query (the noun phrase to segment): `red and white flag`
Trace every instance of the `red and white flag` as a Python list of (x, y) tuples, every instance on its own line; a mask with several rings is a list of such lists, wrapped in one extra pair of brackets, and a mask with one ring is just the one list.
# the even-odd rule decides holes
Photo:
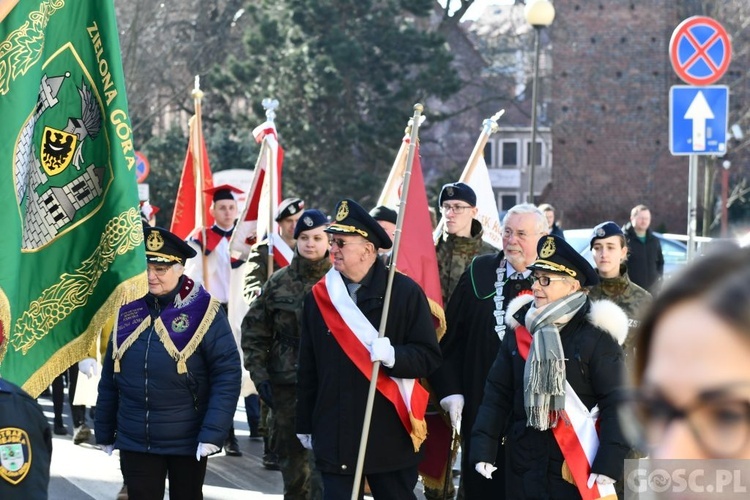
[(177, 194), (170, 231), (183, 240), (187, 238), (196, 227), (211, 226), (214, 221), (209, 211), (212, 200), (211, 195), (204, 193), (204, 190), (213, 187), (212, 175), (201, 126), (200, 107), (197, 112), (190, 120), (190, 137)]

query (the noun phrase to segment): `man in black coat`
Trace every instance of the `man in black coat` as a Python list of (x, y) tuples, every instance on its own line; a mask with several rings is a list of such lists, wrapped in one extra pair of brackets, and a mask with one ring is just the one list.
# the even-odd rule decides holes
[[(546, 232), (546, 219), (538, 208), (530, 204), (521, 204), (511, 208), (503, 219), (503, 252), (476, 257), (461, 277), (446, 310), (447, 331), (441, 342), (444, 364), (428, 379), (441, 400), (441, 406), (449, 413), (454, 428), (458, 431), (463, 428), (463, 436), (469, 436), (482, 400), (486, 378), (501, 344), (500, 337), (506, 327), (503, 320), (506, 306), (510, 300), (531, 288), (527, 266), (535, 261), (537, 240)], [(462, 439), (462, 483), (466, 499), (491, 499), (504, 498), (504, 481), (501, 473), (489, 481), (480, 476), (469, 462), (470, 443), (468, 439)], [(497, 453), (496, 464), (505, 462), (501, 446)]]
[[(424, 413), (428, 395), (415, 379), (427, 377), (440, 365), (441, 357), (427, 299), (418, 284), (405, 275), (395, 274), (384, 337), (377, 338), (383, 309), (388, 271), (377, 255), (378, 248), (390, 248), (391, 240), (374, 219), (359, 205), (348, 199), (340, 202), (336, 211), (336, 220), (326, 231), (332, 235), (333, 269), (315, 286), (305, 302), (302, 319), (298, 375), (297, 432), (302, 445), (315, 451), (316, 466), (323, 476), (325, 499), (347, 499), (351, 496), (373, 361), (381, 362), (364, 464), (364, 472), (375, 499), (413, 499), (420, 459), (419, 446), (426, 436)], [(401, 397), (404, 388), (411, 391), (411, 398)]]
[(630, 280), (647, 291), (654, 292), (654, 286), (662, 279), (664, 266), (664, 259), (660, 242), (650, 229), (651, 219), (650, 210), (644, 205), (638, 205), (631, 210), (630, 222), (622, 228), (626, 238), (629, 251), (627, 261)]

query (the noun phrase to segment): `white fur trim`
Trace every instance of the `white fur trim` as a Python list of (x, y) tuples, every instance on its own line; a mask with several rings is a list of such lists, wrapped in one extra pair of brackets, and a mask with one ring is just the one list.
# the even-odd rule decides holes
[(518, 296), (510, 301), (510, 302), (506, 308), (505, 321), (508, 326), (513, 329), (517, 328), (517, 327), (521, 325), (517, 322), (513, 316), (524, 306), (529, 303), (533, 301), (533, 295), (529, 294), (524, 294)]
[(621, 346), (626, 339), (628, 332), (628, 319), (626, 313), (617, 305), (611, 301), (604, 299), (603, 300), (591, 301), (591, 307), (587, 319), (594, 325), (608, 332)]

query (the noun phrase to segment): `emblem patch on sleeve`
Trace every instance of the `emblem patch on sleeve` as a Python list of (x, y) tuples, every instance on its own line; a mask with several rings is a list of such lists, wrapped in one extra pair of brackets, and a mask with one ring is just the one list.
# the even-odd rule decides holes
[(31, 449), (29, 436), (24, 430), (12, 427), (0, 428), (0, 478), (14, 485), (19, 483), (24, 480), (30, 469), (31, 463)]

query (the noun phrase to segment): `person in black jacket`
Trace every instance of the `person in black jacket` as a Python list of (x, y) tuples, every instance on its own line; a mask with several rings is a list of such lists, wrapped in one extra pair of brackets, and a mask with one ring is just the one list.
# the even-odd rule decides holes
[[(514, 499), (533, 498), (577, 499), (603, 497), (615, 493), (614, 481), (622, 481), (624, 460), (629, 448), (618, 421), (618, 406), (625, 383), (624, 355), (620, 345), (627, 335), (627, 316), (618, 306), (607, 300), (592, 303), (581, 288), (598, 283), (598, 275), (584, 258), (561, 238), (549, 235), (540, 239), (537, 247), (538, 259), (532, 264), (533, 296), (521, 296), (511, 301), (506, 318), (509, 327), (488, 377), (483, 400), (471, 434), (470, 461), (481, 475), (490, 478), (495, 470), (494, 462), (501, 437), (506, 436), (506, 468), (496, 473), (506, 475), (506, 497)], [(594, 450), (590, 457), (583, 453), (584, 448)]]
[(229, 432), (240, 391), (241, 367), (238, 350), (226, 316), (218, 301), (183, 273), (185, 260), (197, 254), (189, 245), (167, 230), (157, 227), (145, 227), (145, 238), (149, 294), (120, 308), (104, 359), (95, 413), (95, 433), (97, 442), (108, 455), (117, 447), (125, 465), (123, 470), (130, 498), (142, 499), (164, 498), (165, 478), (170, 477), (170, 498), (201, 498), (208, 455), (218, 452)]
[(651, 211), (644, 205), (638, 205), (631, 210), (630, 222), (622, 228), (626, 238), (629, 251), (627, 260), (630, 280), (649, 292), (654, 292), (663, 275), (664, 267), (664, 259), (660, 242), (650, 229), (651, 219)]
[(363, 470), (374, 498), (388, 500), (415, 499), (414, 490), (417, 480), (417, 466), (421, 458), (419, 448), (427, 433), (424, 415), (428, 394), (415, 379), (426, 377), (439, 366), (441, 358), (428, 302), (421, 288), (410, 278), (397, 272), (394, 277), (384, 336), (378, 337), (389, 271), (378, 257), (377, 248), (389, 248), (392, 244), (387, 234), (363, 208), (352, 200), (346, 199), (338, 203), (335, 221), (326, 230), (332, 237), (333, 268), (315, 285), (305, 301), (302, 318), (298, 375), (297, 428), (298, 437), (304, 446), (314, 451), (316, 466), (323, 476), (325, 500), (349, 499), (352, 493), (373, 361), (381, 362)]

